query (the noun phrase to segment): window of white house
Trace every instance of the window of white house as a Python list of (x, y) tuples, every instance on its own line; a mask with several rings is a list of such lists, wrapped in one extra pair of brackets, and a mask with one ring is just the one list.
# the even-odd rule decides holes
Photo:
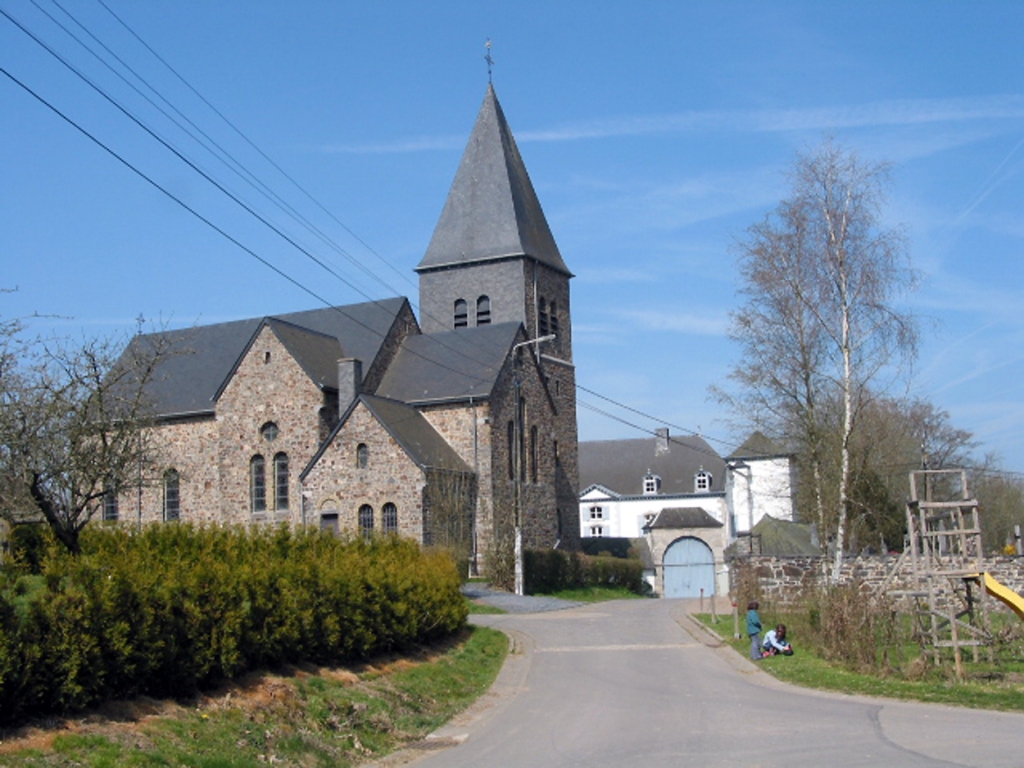
[(699, 472), (695, 474), (695, 485), (694, 483), (695, 492), (706, 492), (710, 491), (713, 479), (712, 475), (701, 468)]
[(650, 526), (653, 522), (656, 516), (656, 513), (647, 513), (643, 515), (644, 522), (644, 526)]
[(591, 519), (603, 519), (603, 508), (600, 506), (592, 506), (590, 509), (590, 515)]
[(170, 469), (164, 474), (163, 483), (163, 508), (164, 520), (167, 522), (179, 520), (180, 514), (180, 474), (174, 469)]
[(643, 494), (648, 495), (656, 494), (659, 492), (661, 485), (661, 478), (648, 471), (643, 480)]
[(604, 537), (604, 528), (601, 526), (591, 526), (590, 533), (591, 537)]

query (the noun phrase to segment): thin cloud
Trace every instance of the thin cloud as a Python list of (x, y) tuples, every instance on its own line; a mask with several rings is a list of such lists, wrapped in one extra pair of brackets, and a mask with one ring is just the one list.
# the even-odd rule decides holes
[(722, 317), (665, 311), (651, 310), (621, 310), (613, 313), (617, 316), (647, 330), (707, 336), (724, 336), (726, 332), (727, 320)]
[[(552, 128), (516, 132), (517, 142), (561, 142), (701, 131), (780, 132), (824, 131), (863, 127), (928, 124), (985, 120), (1019, 119), (1024, 117), (1024, 95), (1009, 94), (967, 99), (915, 99), (887, 100), (863, 104), (786, 109), (694, 111), (663, 115), (629, 116), (571, 124)], [(457, 149), (464, 144), (464, 136), (420, 137), (388, 143), (323, 145), (322, 152), (360, 154), (401, 153)]]

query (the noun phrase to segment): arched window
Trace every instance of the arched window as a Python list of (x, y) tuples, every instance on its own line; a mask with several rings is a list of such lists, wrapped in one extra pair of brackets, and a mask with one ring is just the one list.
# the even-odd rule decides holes
[(476, 326), (490, 324), (491, 320), (490, 305), (490, 301), (488, 296), (484, 295), (478, 298), (476, 304)]
[(176, 469), (170, 469), (165, 472), (163, 479), (163, 514), (165, 522), (175, 521), (179, 519), (180, 515), (180, 476)]
[(118, 520), (119, 514), (119, 502), (115, 484), (111, 481), (107, 481), (104, 485), (102, 519), (106, 521), (114, 521)]
[(265, 460), (262, 455), (254, 455), (250, 461), (250, 487), (251, 509), (253, 513), (265, 512), (267, 508), (266, 487), (266, 473)]
[(537, 483), (538, 477), (538, 430), (536, 425), (532, 425), (530, 432), (530, 474), (531, 482)]
[(364, 443), (358, 443), (356, 450), (356, 464), (358, 469), (365, 469), (368, 465), (368, 446)]
[(539, 330), (538, 335), (541, 336), (548, 335), (549, 331), (548, 317), (546, 299), (541, 298), (538, 305), (539, 319)]
[(454, 303), (454, 328), (460, 328), (467, 327), (468, 323), (468, 306), (466, 300), (459, 298)]
[(277, 438), (279, 431), (275, 422), (267, 422), (261, 427), (260, 431), (261, 437), (268, 442), (272, 442)]
[(550, 333), (557, 335), (559, 332), (559, 318), (558, 318), (556, 302), (553, 299), (550, 303), (550, 315), (549, 319), (550, 323)]
[(280, 452), (274, 456), (275, 507), (276, 511), (288, 510), (289, 506), (289, 465), (287, 453)]
[(397, 508), (395, 504), (389, 502), (384, 505), (382, 509), (382, 530), (385, 534), (392, 533), (397, 533), (398, 529), (398, 523)]
[(364, 504), (358, 509), (358, 524), (360, 533), (367, 541), (372, 537), (374, 521), (374, 516), (373, 509), (370, 505)]

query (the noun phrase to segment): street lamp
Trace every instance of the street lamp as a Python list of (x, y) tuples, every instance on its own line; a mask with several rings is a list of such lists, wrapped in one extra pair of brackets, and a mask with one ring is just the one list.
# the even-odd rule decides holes
[(514, 371), (514, 435), (513, 444), (509, 449), (514, 451), (513, 461), (515, 498), (514, 553), (514, 565), (515, 595), (524, 595), (523, 543), (522, 539), (522, 500), (523, 444), (524, 430), (521, 394), (521, 385), (518, 362), (518, 350), (522, 347), (535, 345), (556, 339), (555, 333), (517, 343), (512, 348)]

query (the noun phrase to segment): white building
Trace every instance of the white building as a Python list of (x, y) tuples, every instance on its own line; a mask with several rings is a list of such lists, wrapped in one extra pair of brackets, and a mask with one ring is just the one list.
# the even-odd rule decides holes
[(664, 427), (653, 438), (581, 442), (579, 448), (580, 484), (580, 529), (582, 538), (618, 537), (645, 540), (655, 567), (651, 583), (655, 593), (673, 597), (710, 595), (727, 591), (728, 572), (724, 562), (724, 550), (729, 544), (748, 533), (766, 514), (781, 520), (794, 520), (792, 456), (781, 452), (757, 431), (735, 452), (725, 460), (700, 436), (672, 437)]

